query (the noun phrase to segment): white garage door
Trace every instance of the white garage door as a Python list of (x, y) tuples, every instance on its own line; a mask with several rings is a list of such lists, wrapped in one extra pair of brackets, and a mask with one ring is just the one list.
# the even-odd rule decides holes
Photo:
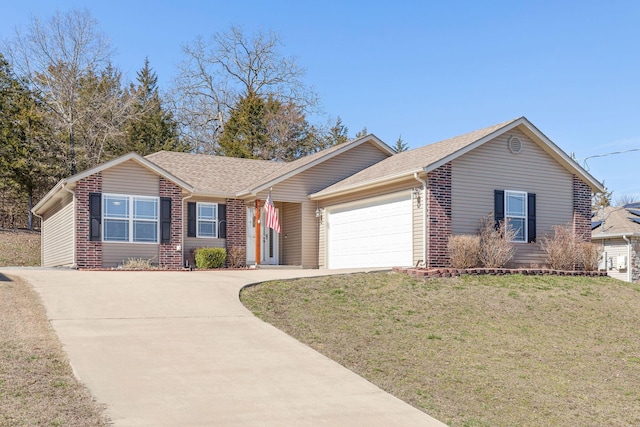
[(343, 268), (412, 266), (412, 206), (410, 194), (406, 193), (392, 197), (376, 199), (358, 204), (332, 208), (328, 208), (328, 236), (327, 240), (328, 262), (328, 267), (332, 269)]

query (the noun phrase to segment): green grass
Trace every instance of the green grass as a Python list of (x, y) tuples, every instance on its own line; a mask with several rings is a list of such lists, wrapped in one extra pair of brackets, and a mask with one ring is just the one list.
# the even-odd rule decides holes
[(615, 426), (640, 425), (640, 286), (605, 278), (508, 276), (465, 276), (453, 279), (434, 279), (425, 281), (400, 274), (376, 273), (271, 282), (244, 290), (241, 296), (243, 303), (258, 316), (416, 407), (452, 426)]

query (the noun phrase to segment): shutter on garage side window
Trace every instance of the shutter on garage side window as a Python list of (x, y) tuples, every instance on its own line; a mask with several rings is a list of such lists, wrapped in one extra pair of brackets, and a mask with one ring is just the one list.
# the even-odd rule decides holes
[(172, 202), (171, 198), (165, 197), (160, 197), (160, 219), (161, 239), (161, 243), (171, 243), (171, 208)]
[(219, 204), (218, 207), (218, 237), (221, 238), (226, 238), (227, 221), (226, 220), (226, 205), (224, 204)]
[(89, 193), (89, 219), (90, 223), (89, 238), (90, 241), (101, 241), (101, 215), (102, 211), (101, 206), (102, 197), (101, 193)]
[(532, 193), (527, 193), (527, 216), (528, 242), (535, 242), (536, 238), (536, 194)]
[(496, 229), (500, 228), (499, 227), (499, 223), (503, 221), (505, 217), (504, 194), (504, 190), (494, 190), (494, 216)]
[(196, 237), (196, 202), (188, 202), (187, 207), (187, 220), (188, 224), (187, 231), (187, 237)]

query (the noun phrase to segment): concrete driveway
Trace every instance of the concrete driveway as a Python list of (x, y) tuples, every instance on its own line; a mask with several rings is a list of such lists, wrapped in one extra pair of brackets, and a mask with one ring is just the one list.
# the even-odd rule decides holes
[(267, 280), (337, 273), (319, 270), (264, 270), (200, 272), (96, 272), (61, 270), (18, 269), (3, 270), (4, 274), (21, 276), (30, 282), (41, 296), (52, 324), (67, 352), (76, 375), (88, 386), (98, 401), (107, 405), (107, 412), (117, 426), (437, 426), (443, 424), (383, 391), (357, 375), (253, 316), (239, 301), (239, 291), (244, 285)]

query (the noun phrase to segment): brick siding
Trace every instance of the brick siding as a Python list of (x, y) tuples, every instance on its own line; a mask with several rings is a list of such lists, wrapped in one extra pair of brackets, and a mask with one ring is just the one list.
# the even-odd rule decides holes
[(75, 192), (76, 198), (76, 266), (79, 268), (102, 268), (102, 241), (90, 241), (89, 195), (94, 192), (102, 193), (102, 173), (98, 172), (78, 181)]
[(232, 199), (227, 199), (226, 202), (227, 209), (226, 213), (227, 217), (227, 233), (226, 242), (227, 248), (234, 247), (243, 247), (246, 251), (246, 208), (244, 200)]
[(573, 231), (575, 236), (584, 240), (591, 240), (591, 191), (590, 187), (574, 174), (573, 177)]
[(447, 246), (448, 240), (452, 233), (452, 224), (451, 217), (452, 213), (451, 204), (451, 194), (452, 182), (451, 173), (452, 167), (450, 162), (429, 173), (427, 178), (428, 184), (427, 193), (427, 260), (426, 264), (427, 268), (438, 267), (446, 267), (450, 265), (450, 260)]
[(159, 177), (159, 196), (171, 198), (171, 239), (170, 243), (160, 243), (159, 248), (159, 266), (163, 268), (174, 269), (178, 269), (182, 267), (183, 263), (183, 248), (181, 247), (182, 237), (182, 217), (183, 213), (182, 204), (182, 191), (180, 187), (172, 182), (167, 180), (163, 177)]

